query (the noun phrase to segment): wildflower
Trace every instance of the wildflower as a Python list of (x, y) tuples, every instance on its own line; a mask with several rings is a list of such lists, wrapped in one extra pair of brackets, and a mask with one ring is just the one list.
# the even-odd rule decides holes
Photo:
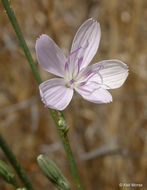
[(55, 43), (50, 37), (44, 34), (36, 41), (36, 52), (38, 61), (41, 67), (45, 70), (51, 73), (60, 77), (61, 78), (53, 78), (44, 82), (39, 86), (40, 92), (41, 97), (43, 102), (47, 107), (52, 108), (58, 110), (63, 110), (67, 107), (71, 100), (73, 95), (74, 90), (80, 94), (83, 98), (91, 102), (99, 104), (112, 102), (112, 98), (111, 94), (106, 89), (112, 89), (119, 88), (123, 84), (126, 79), (128, 75), (128, 69), (127, 65), (122, 62), (118, 60), (106, 60), (96, 63), (92, 65), (88, 66), (91, 61), (97, 52), (100, 40), (101, 32), (99, 23), (92, 19), (88, 19), (88, 20), (84, 22), (77, 32), (74, 38), (69, 56), (66, 58), (59, 47)]

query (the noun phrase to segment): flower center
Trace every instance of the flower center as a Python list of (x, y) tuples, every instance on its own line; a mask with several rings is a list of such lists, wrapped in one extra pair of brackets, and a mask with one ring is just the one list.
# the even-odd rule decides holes
[[(90, 68), (83, 70), (81, 73), (78, 66), (78, 70), (72, 74), (72, 78), (70, 78), (67, 80), (66, 81), (65, 87), (66, 86), (68, 88), (72, 88), (80, 86), (81, 87), (85, 85), (90, 81), (94, 83), (97, 83), (97, 85), (103, 84), (103, 79), (100, 73), (99, 72), (100, 70), (104, 68), (102, 64), (101, 65), (97, 65)], [(98, 82), (96, 82), (92, 80), (91, 79), (96, 76), (97, 74), (97, 77), (101, 80)], [(79, 60), (79, 66), (80, 64), (80, 58)]]
[(78, 81), (79, 80), (77, 80), (73, 78), (74, 79), (70, 79), (72, 80), (66, 82), (65, 86), (68, 88), (74, 88), (76, 85)]
[[(73, 87), (75, 83), (77, 80), (78, 76), (80, 72), (81, 64), (82, 64), (85, 51), (89, 45), (88, 40), (84, 46), (81, 46), (71, 52), (68, 58), (66, 63), (65, 64), (65, 72), (64, 77), (66, 82), (67, 80), (66, 86), (69, 87)], [(81, 53), (78, 53), (79, 52)]]

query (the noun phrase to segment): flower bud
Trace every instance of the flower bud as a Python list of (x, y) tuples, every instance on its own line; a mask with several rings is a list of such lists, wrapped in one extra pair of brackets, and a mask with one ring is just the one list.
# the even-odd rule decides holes
[(60, 190), (70, 190), (70, 185), (66, 178), (65, 178), (60, 170), (53, 161), (49, 159), (45, 156), (43, 155), (39, 155), (37, 159), (38, 163), (38, 164), (40, 168), (44, 174), (52, 183), (54, 185)]
[(15, 180), (15, 175), (13, 174), (8, 166), (4, 161), (0, 160), (0, 176), (7, 182), (11, 184), (14, 184)]

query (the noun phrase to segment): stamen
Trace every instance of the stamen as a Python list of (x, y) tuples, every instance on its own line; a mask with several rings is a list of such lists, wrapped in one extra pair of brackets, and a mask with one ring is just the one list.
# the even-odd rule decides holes
[[(81, 54), (80, 58), (77, 58), (75, 57), (73, 61), (75, 62), (76, 60), (75, 59), (78, 59), (77, 67), (75, 65), (75, 70), (77, 68), (77, 72), (75, 77), (73, 78), (76, 79), (77, 78), (80, 71), (80, 68), (83, 60), (84, 54), (84, 50)], [(89, 44), (88, 40), (87, 39), (85, 46), (81, 47), (74, 51), (74, 53), (80, 50), (81, 49), (85, 50), (88, 46)]]
[(100, 78), (102, 83), (103, 83), (103, 79), (100, 73), (99, 74), (100, 69), (103, 69), (105, 67), (102, 65), (98, 65), (98, 66), (94, 72), (94, 68), (95, 70), (94, 66), (93, 68), (90, 68), (92, 69), (88, 71), (84, 76), (86, 79), (86, 81), (81, 82), (80, 85), (81, 86), (85, 85), (89, 80), (90, 79), (96, 74), (98, 74)]
[(70, 85), (71, 85), (76, 81), (73, 79), (71, 80), (70, 81)]
[(70, 53), (69, 57), (73, 55), (73, 54), (77, 52), (81, 49), (86, 49), (87, 48), (89, 44), (88, 40), (87, 39), (85, 47), (83, 47), (81, 46), (72, 52)]
[(69, 71), (68, 60), (65, 64), (65, 71)]
[(79, 74), (81, 63), (82, 65), (83, 57), (79, 57), (81, 58), (78, 58), (78, 73), (76, 74)]
[(65, 64), (65, 71), (69, 71), (69, 69), (70, 57), (82, 48), (80, 47), (78, 48), (69, 54), (67, 62)]
[[(65, 64), (64, 71), (65, 69), (65, 74), (68, 74), (69, 77), (74, 79), (70, 81), (73, 82), (71, 83), (75, 82), (76, 77), (77, 78), (80, 71), (80, 69), (83, 59), (84, 51), (82, 54), (80, 57), (81, 58), (77, 58), (75, 55), (74, 60), (72, 60), (73, 64), (73, 65), (74, 66), (70, 65), (70, 57), (76, 53), (80, 50), (82, 49), (85, 50), (88, 46), (89, 44), (87, 39), (85, 46), (81, 47), (83, 46), (81, 46), (70, 53), (68, 57), (67, 62)], [(75, 67), (75, 59), (78, 59), (77, 67)]]
[(69, 58), (70, 57), (75, 53), (79, 51), (82, 47), (80, 47), (78, 48), (69, 54)]
[(89, 79), (95, 75), (95, 73), (91, 72), (92, 73), (93, 73), (91, 76), (90, 75), (88, 79), (86, 76), (87, 80), (85, 81), (80, 83), (80, 86), (82, 86), (86, 84), (89, 80)]
[(80, 71), (80, 67), (82, 63), (83, 59), (83, 57), (79, 58), (78, 59), (78, 70), (76, 74), (73, 79), (76, 79), (77, 78)]

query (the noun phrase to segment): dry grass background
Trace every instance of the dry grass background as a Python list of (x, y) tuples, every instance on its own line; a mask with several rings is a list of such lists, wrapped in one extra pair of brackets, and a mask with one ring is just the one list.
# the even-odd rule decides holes
[[(146, 129), (147, 121), (147, 106), (146, 102), (147, 82), (147, 47), (146, 43), (147, 31), (146, 23), (147, 17), (147, 4), (146, 0), (85, 0), (35, 0), (31, 1), (27, 0), (14, 0), (12, 3), (24, 35), (43, 80), (47, 79), (52, 76), (45, 72), (38, 66), (34, 49), (36, 38), (43, 33), (50, 35), (63, 50), (67, 54), (68, 54), (73, 37), (77, 29), (83, 21), (90, 17), (97, 19), (101, 23), (102, 36), (99, 50), (93, 62), (105, 59), (120, 59), (129, 65), (130, 70), (130, 74), (126, 83), (121, 89), (111, 91), (113, 95), (114, 99), (113, 103), (104, 105), (96, 105), (85, 101), (76, 95), (69, 106), (64, 112), (70, 129), (69, 136), (74, 154), (78, 162), (78, 166), (85, 190), (111, 190), (126, 189), (128, 190), (147, 189), (147, 133)], [(54, 124), (48, 111), (41, 102), (38, 93), (38, 88), (20, 45), (5, 13), (1, 3), (0, 4), (0, 131), (4, 136), (22, 164), (27, 171), (37, 190), (54, 190), (54, 188), (42, 174), (39, 169), (36, 163), (36, 158), (40, 153), (44, 153), (54, 160), (72, 183), (72, 189), (75, 189), (66, 157)], [(124, 188), (119, 187), (119, 182), (130, 183), (136, 183), (143, 184), (143, 188), (134, 188), (130, 187)], [(0, 190), (12, 190), (11, 186), (6, 184), (0, 178)], [(0, 151), (0, 159), (6, 160), (4, 154)]]

